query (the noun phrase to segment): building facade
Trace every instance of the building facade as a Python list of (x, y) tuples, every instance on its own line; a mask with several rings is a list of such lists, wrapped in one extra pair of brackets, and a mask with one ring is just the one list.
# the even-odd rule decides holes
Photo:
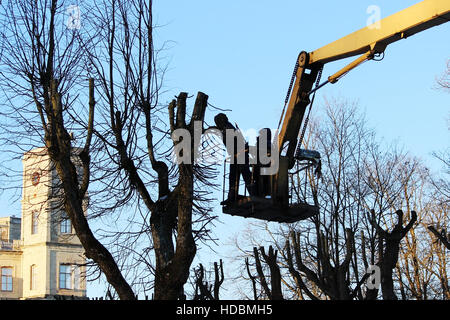
[(21, 218), (11, 217), (0, 218), (0, 299), (52, 299), (69, 296), (75, 298), (86, 298), (85, 262), (84, 249), (74, 232), (70, 220), (62, 208), (62, 194), (58, 177), (54, 168), (44, 148), (37, 148), (25, 154), (23, 160), (22, 214)]

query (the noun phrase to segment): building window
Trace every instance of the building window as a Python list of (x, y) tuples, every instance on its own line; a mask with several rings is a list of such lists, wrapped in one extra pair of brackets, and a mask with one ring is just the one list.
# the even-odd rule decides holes
[(59, 273), (59, 288), (62, 289), (80, 289), (81, 287), (81, 270), (80, 266), (76, 265), (66, 264), (60, 264)]
[(32, 234), (36, 234), (38, 233), (39, 213), (38, 211), (33, 211), (32, 214), (32, 219), (31, 232)]
[(34, 290), (36, 289), (37, 271), (36, 265), (31, 265), (30, 270), (30, 290)]
[(59, 288), (62, 289), (72, 289), (72, 266), (67, 264), (61, 264), (59, 270)]
[(13, 291), (13, 277), (12, 279), (13, 272), (13, 268), (11, 267), (2, 267), (1, 270), (1, 282), (0, 280), (1, 286), (1, 291)]
[(65, 212), (64, 214), (62, 214), (60, 225), (60, 233), (63, 234), (68, 234), (72, 233), (72, 230), (71, 221)]
[(31, 180), (32, 180), (32, 184), (33, 186), (37, 186), (39, 184), (40, 180), (40, 174), (38, 172), (34, 172), (32, 175)]

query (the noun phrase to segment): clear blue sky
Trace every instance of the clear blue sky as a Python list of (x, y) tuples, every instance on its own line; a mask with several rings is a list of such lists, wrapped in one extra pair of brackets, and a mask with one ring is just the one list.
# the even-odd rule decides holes
[[(312, 51), (365, 26), (369, 15), (366, 11), (370, 5), (380, 6), (382, 19), (420, 1), (407, 0), (397, 1), (357, 0), (337, 1), (333, 0), (305, 1), (230, 0), (226, 1), (196, 0), (186, 1), (164, 0), (154, 2), (154, 19), (160, 26), (157, 30), (157, 47), (164, 41), (169, 41), (167, 50), (161, 53), (168, 63), (163, 100), (169, 100), (182, 90), (193, 94), (200, 90), (209, 95), (209, 102), (216, 106), (233, 110), (228, 113), (231, 121), (237, 122), (242, 129), (276, 128), (295, 60), (300, 51)], [(376, 129), (377, 133), (388, 141), (397, 140), (414, 154), (430, 161), (430, 152), (448, 149), (450, 140), (447, 120), (450, 116), (450, 94), (433, 89), (436, 77), (442, 74), (450, 57), (450, 22), (391, 45), (387, 48), (384, 60), (380, 62), (368, 62), (349, 74), (336, 84), (325, 87), (316, 98), (316, 103), (322, 103), (324, 97), (340, 97), (358, 101), (362, 109), (366, 111), (369, 124)], [(217, 234), (223, 236), (225, 241), (236, 232), (242, 229), (248, 221), (241, 218), (220, 216), (224, 224), (218, 224)], [(330, 75), (344, 65), (346, 61), (333, 63), (325, 67), (324, 76)], [(206, 249), (200, 252), (201, 257), (211, 261), (218, 258)], [(9, 214), (7, 199), (0, 197), (2, 212)], [(209, 113), (210, 123), (214, 115)]]

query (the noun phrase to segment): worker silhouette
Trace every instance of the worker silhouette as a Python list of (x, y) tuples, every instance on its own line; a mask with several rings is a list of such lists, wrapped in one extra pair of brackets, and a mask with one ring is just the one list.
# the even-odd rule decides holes
[[(254, 195), (254, 187), (251, 180), (252, 175), (250, 170), (249, 163), (248, 145), (239, 129), (232, 125), (225, 114), (219, 113), (214, 119), (216, 126), (221, 132), (223, 141), (231, 158), (230, 165), (228, 198), (224, 203), (231, 203), (236, 201), (238, 197), (240, 177), (241, 173), (245, 184), (245, 185), (250, 195)], [(238, 150), (240, 145), (243, 150)]]

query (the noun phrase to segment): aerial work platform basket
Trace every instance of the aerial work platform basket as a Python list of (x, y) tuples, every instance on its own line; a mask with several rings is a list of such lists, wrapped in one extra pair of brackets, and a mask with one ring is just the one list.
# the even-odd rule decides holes
[(233, 216), (238, 216), (246, 218), (251, 218), (263, 220), (271, 222), (290, 223), (297, 222), (311, 217), (319, 213), (319, 208), (315, 206), (303, 203), (292, 204), (286, 207), (281, 206), (273, 203), (273, 200), (255, 196), (239, 196), (238, 199), (232, 202), (222, 202), (222, 212)]
[[(256, 139), (256, 147), (249, 146), (240, 133), (228, 120), (224, 114), (220, 114), (214, 118), (217, 126), (221, 131), (230, 130), (238, 133), (233, 136), (228, 135), (228, 146), (225, 132), (223, 133), (224, 143), (227, 147), (229, 158), (229, 169), (227, 173), (227, 167), (224, 163), (224, 171), (222, 212), (230, 215), (257, 219), (271, 222), (292, 223), (309, 218), (319, 213), (319, 208), (298, 199), (294, 201), (290, 184), (292, 173), (288, 173), (292, 163), (289, 158), (278, 154), (277, 149), (273, 145), (270, 129), (262, 129)], [(316, 168), (320, 165), (320, 154), (315, 151), (299, 149), (294, 160), (301, 164), (296, 174), (312, 166)], [(242, 139), (241, 144), (243, 150), (239, 150), (237, 139)]]

